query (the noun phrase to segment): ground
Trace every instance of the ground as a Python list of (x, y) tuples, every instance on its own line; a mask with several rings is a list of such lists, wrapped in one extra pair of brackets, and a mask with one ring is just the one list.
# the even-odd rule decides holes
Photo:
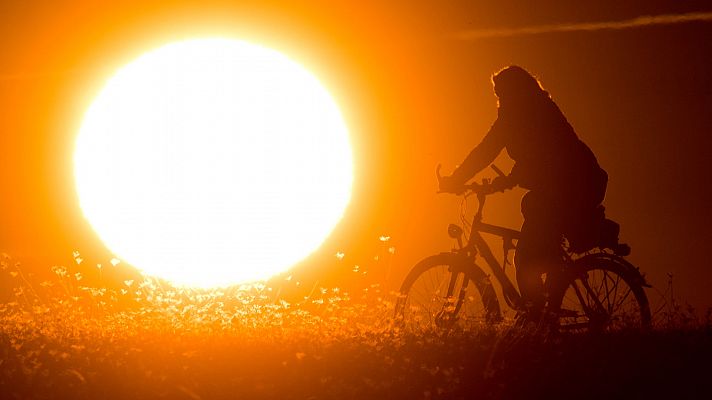
[(12, 300), (0, 305), (0, 399), (234, 399), (330, 399), (609, 398), (704, 398), (712, 395), (707, 379), (712, 371), (712, 324), (706, 319), (679, 318), (681, 314), (658, 318), (655, 329), (592, 335), (545, 335), (515, 328), (508, 322), (489, 327), (405, 330), (392, 320), (393, 297), (375, 285), (348, 294), (337, 288), (317, 288), (302, 301), (287, 303), (266, 285), (251, 285), (224, 291), (199, 291), (169, 287), (152, 280), (124, 283), (125, 288), (112, 289), (83, 286), (80, 278), (58, 267), (55, 279), (33, 285), (18, 272), (7, 279), (18, 279)]

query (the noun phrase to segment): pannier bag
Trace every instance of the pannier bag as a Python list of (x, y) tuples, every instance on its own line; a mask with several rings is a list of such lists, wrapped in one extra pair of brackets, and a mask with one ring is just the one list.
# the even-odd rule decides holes
[(605, 217), (605, 208), (599, 205), (596, 210), (592, 215), (566, 234), (570, 250), (575, 253), (580, 253), (585, 252), (597, 247), (613, 250), (616, 254), (623, 255), (629, 254), (630, 249), (627, 245), (619, 243), (620, 226), (617, 222)]

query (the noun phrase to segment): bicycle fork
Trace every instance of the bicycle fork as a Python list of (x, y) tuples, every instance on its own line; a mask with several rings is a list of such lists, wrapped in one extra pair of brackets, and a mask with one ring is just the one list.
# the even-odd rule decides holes
[[(455, 317), (459, 312), (465, 299), (468, 281), (469, 278), (465, 272), (455, 270), (452, 265), (449, 268), (450, 276), (446, 293), (444, 297), (445, 301), (442, 306), (441, 310), (435, 315), (435, 322), (437, 326), (442, 327), (448, 326), (455, 322)], [(454, 295), (457, 284), (461, 275), (462, 275), (462, 283), (456, 300)]]

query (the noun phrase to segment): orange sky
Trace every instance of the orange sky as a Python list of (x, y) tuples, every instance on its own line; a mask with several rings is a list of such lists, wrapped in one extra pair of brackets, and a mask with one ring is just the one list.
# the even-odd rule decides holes
[[(712, 297), (705, 288), (712, 275), (703, 251), (710, 224), (710, 195), (705, 188), (712, 128), (711, 23), (701, 22), (601, 32), (572, 32), (465, 41), (454, 37), (465, 30), (628, 19), (643, 15), (708, 11), (701, 2), (678, 5), (652, 1), (644, 7), (607, 2), (572, 4), (550, 1), (527, 7), (513, 1), (467, 1), (447, 3), (418, 2), (401, 5), (325, 2), (197, 2), (54, 2), (43, 6), (4, 2), (0, 7), (0, 45), (4, 52), (0, 66), (0, 125), (2, 198), (0, 248), (38, 269), (71, 262), (73, 249), (80, 250), (88, 261), (106, 262), (108, 255), (80, 215), (73, 188), (70, 151), (84, 110), (113, 70), (145, 51), (172, 40), (199, 35), (228, 35), (251, 40), (282, 51), (315, 73), (338, 100), (353, 136), (357, 172), (352, 205), (342, 223), (320, 251), (304, 263), (315, 276), (330, 275), (335, 281), (353, 279), (332, 272), (352, 263), (383, 269), (372, 257), (383, 250), (379, 235), (389, 235), (395, 248), (393, 283), (420, 257), (451, 247), (444, 228), (457, 219), (459, 199), (435, 195), (434, 167), (439, 163), (451, 170), (481, 138), (496, 115), (495, 99), (489, 86), (489, 74), (510, 63), (520, 64), (539, 76), (584, 141), (590, 145), (611, 177), (606, 202), (608, 214), (622, 224), (622, 238), (634, 247), (630, 259), (648, 273), (654, 284), (664, 290), (667, 271), (675, 274), (677, 290), (696, 305), (712, 305)], [(514, 227), (521, 222), (518, 203), (521, 191), (493, 197), (488, 220)], [(348, 255), (339, 262), (333, 255), (340, 250)]]

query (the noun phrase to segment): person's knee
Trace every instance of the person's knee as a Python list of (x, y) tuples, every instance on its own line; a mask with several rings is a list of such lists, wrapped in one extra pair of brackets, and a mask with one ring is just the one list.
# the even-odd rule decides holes
[(521, 294), (526, 297), (530, 297), (535, 296), (543, 290), (543, 283), (542, 278), (543, 272), (535, 265), (530, 265), (519, 268), (517, 268), (516, 275), (517, 282), (519, 286)]
[(559, 247), (558, 245), (554, 246), (549, 243), (532, 243), (525, 246), (518, 246), (514, 259), (516, 268), (521, 269), (536, 271), (540, 273), (544, 273), (550, 270), (554, 266), (560, 263)]

